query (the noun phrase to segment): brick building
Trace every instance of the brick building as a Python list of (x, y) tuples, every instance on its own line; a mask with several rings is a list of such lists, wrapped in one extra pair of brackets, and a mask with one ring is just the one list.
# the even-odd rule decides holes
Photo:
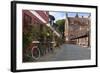
[(25, 32), (27, 27), (29, 26), (33, 26), (37, 28), (43, 27), (42, 26), (47, 24), (49, 21), (48, 12), (46, 11), (41, 11), (37, 10), (39, 11), (34, 10), (36, 11), (32, 10), (23, 10), (22, 13), (23, 20), (23, 24), (24, 32)]
[(84, 16), (80, 17), (79, 17), (77, 13), (75, 17), (66, 17), (65, 24), (65, 39), (67, 43), (77, 44), (82, 46), (85, 47), (90, 47), (90, 29), (91, 31), (90, 27), (90, 23), (91, 25), (90, 20), (90, 16), (86, 17), (82, 17)]

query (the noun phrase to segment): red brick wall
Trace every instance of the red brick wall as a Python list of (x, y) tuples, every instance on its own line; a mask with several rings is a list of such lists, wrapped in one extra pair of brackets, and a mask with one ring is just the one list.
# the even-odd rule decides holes
[[(29, 16), (31, 19), (31, 23), (34, 24), (47, 24), (45, 23), (44, 23), (38, 18), (34, 15), (28, 10), (24, 10), (22, 11), (23, 23), (24, 21), (24, 16), (25, 14)], [(35, 11), (48, 23), (49, 20), (48, 15), (49, 14), (46, 14), (42, 11)], [(47, 13), (48, 13), (48, 12), (47, 11)]]

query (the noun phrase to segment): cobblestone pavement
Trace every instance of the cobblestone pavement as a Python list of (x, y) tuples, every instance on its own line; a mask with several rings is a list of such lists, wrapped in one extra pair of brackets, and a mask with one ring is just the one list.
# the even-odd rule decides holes
[(57, 61), (70, 60), (79, 60), (90, 59), (91, 53), (90, 48), (86, 48), (76, 45), (66, 44), (62, 44), (64, 45), (60, 46), (60, 48), (55, 48), (53, 53), (49, 53), (46, 55), (40, 58), (37, 62), (41, 62), (42, 60), (42, 62), (47, 61)]

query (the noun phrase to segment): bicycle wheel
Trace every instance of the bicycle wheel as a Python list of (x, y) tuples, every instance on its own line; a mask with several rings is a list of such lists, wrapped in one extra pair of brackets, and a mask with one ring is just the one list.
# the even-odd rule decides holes
[(38, 60), (40, 57), (40, 51), (38, 47), (33, 47), (31, 51), (32, 57), (33, 59)]

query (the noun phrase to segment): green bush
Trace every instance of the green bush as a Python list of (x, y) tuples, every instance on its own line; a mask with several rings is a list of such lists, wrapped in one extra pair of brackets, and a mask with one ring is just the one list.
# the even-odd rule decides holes
[(23, 48), (27, 48), (30, 43), (34, 40), (34, 41), (38, 40), (39, 36), (39, 29), (36, 28), (32, 26), (29, 28), (28, 27), (27, 33), (25, 32), (23, 32)]

